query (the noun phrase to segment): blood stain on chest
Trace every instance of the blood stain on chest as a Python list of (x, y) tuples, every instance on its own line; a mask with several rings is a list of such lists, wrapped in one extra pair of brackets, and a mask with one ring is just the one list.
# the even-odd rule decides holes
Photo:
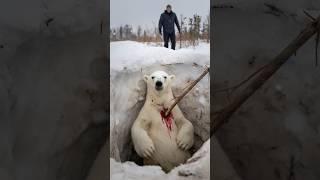
[(162, 121), (166, 126), (168, 130), (169, 135), (170, 137), (170, 131), (172, 131), (173, 117), (172, 113), (170, 112), (167, 116), (165, 115), (167, 110), (169, 109), (165, 108), (162, 108), (164, 109), (160, 111), (160, 114), (162, 118)]

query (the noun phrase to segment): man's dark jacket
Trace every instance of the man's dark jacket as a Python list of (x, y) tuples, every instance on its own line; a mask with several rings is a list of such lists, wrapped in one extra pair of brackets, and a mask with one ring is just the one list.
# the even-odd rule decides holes
[(169, 14), (166, 10), (165, 12), (161, 14), (159, 22), (159, 27), (158, 25), (160, 35), (161, 33), (161, 29), (163, 26), (163, 32), (166, 33), (174, 33), (175, 31), (174, 23), (177, 27), (179, 32), (180, 32), (180, 27), (176, 14), (173, 12), (171, 11)]

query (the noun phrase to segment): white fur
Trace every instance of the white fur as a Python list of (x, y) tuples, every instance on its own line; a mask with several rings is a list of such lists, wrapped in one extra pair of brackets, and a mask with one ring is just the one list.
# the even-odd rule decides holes
[[(192, 124), (185, 118), (177, 104), (172, 111), (174, 120), (172, 129), (169, 136), (169, 131), (163, 121), (160, 112), (163, 108), (163, 106), (167, 108), (172, 104), (174, 98), (172, 93), (171, 84), (172, 80), (176, 77), (173, 75), (169, 75), (165, 72), (161, 71), (157, 71), (149, 75), (145, 75), (144, 78), (147, 84), (147, 90), (146, 101), (131, 129), (131, 134), (135, 149), (139, 156), (143, 157), (146, 164), (160, 165), (165, 171), (169, 171), (174, 167), (185, 162), (190, 156), (188, 149), (193, 145), (194, 139), (194, 129)], [(156, 90), (155, 85), (156, 81), (161, 81), (163, 85), (162, 91)]]

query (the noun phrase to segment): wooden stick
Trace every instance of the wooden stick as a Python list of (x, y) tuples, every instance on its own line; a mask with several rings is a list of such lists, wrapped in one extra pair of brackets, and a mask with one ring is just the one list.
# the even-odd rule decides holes
[(313, 21), (316, 21), (316, 18), (315, 18), (309, 14), (309, 13), (304, 10), (303, 9), (304, 14)]
[(212, 135), (225, 123), (226, 123), (236, 110), (240, 108), (240, 106), (260, 88), (290, 57), (303, 45), (316, 33), (320, 31), (320, 15), (316, 20), (308, 24), (302, 32), (284, 49), (269, 63), (266, 66), (251, 82), (229, 105), (217, 113), (212, 112), (211, 116), (214, 119), (210, 121), (211, 127), (210, 135)]
[(239, 83), (233, 86), (226, 88), (221, 89), (214, 91), (213, 90), (213, 94), (219, 93), (221, 92), (230, 91), (231, 89), (231, 93), (237, 89), (238, 88), (245, 84), (249, 81), (255, 76), (259, 73), (264, 69), (266, 65), (265, 65), (261, 67), (251, 74), (245, 79)]
[(166, 112), (165, 115), (165, 116), (169, 116), (168, 115), (175, 106), (193, 87), (209, 72), (209, 67), (206, 66), (204, 72), (195, 80), (189, 85), (188, 84), (188, 88), (185, 89), (182, 93), (182, 94), (177, 97), (173, 103)]

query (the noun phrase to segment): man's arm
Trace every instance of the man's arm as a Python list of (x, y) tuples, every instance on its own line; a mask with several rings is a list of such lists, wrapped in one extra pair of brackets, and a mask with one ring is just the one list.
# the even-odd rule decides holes
[(175, 19), (174, 20), (180, 34), (180, 31), (181, 33), (179, 22), (177, 16), (175, 14)]
[(161, 31), (163, 24), (163, 18), (162, 13), (159, 20), (158, 28), (159, 30), (160, 35), (161, 33), (162, 35)]

